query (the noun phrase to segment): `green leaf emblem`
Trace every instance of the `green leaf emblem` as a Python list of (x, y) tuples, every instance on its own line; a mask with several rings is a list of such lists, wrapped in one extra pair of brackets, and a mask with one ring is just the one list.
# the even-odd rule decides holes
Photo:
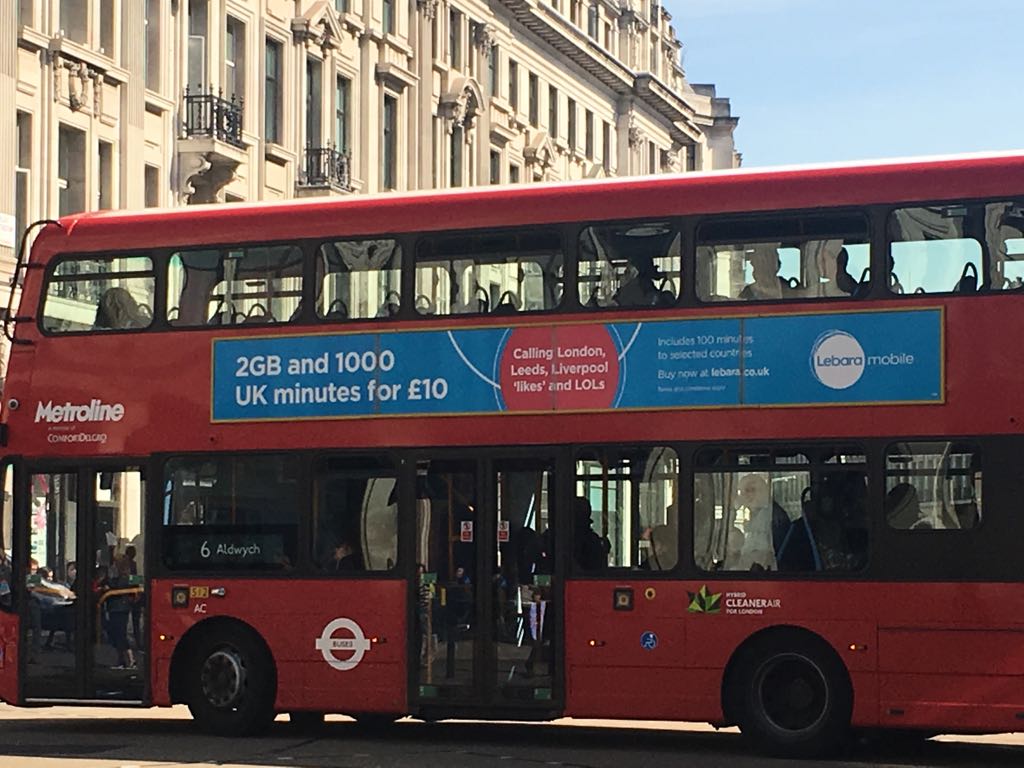
[(706, 585), (702, 585), (700, 589), (696, 592), (687, 592), (689, 600), (688, 612), (693, 613), (699, 613), (712, 614), (720, 612), (720, 605), (721, 593), (710, 593), (707, 589)]

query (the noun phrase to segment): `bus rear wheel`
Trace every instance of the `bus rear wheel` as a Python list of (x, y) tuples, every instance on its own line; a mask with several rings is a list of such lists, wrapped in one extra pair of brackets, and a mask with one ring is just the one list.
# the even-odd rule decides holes
[(193, 661), (188, 672), (188, 705), (193, 717), (201, 729), (213, 734), (228, 736), (252, 735), (267, 727), (274, 717), (273, 707), (276, 687), (272, 662), (263, 646), (253, 634), (241, 627), (227, 626), (205, 632), (197, 641), (193, 651)]
[(822, 641), (796, 634), (786, 633), (767, 638), (746, 652), (733, 678), (735, 685), (735, 702), (741, 731), (763, 750), (776, 755), (791, 758), (809, 758), (833, 754), (841, 749), (849, 734), (852, 711), (852, 694), (847, 673), (837, 655)]

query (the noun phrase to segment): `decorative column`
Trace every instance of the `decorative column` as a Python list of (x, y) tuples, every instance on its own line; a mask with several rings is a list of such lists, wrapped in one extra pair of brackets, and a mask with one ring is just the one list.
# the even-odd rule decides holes
[(144, 180), (145, 112), (145, 47), (146, 43), (145, 2), (121, 2), (121, 66), (129, 72), (128, 81), (119, 88), (121, 102), (120, 129), (120, 208), (143, 208), (145, 198)]
[(416, 0), (416, 15), (418, 32), (415, 51), (417, 59), (416, 73), (419, 79), (416, 95), (418, 126), (417, 134), (418, 138), (417, 158), (415, 166), (416, 178), (409, 180), (409, 189), (428, 189), (434, 187), (433, 170), (437, 148), (434, 133), (434, 122), (438, 94), (434, 94), (433, 63), (434, 53), (432, 49), (433, 25), (438, 13), (439, 0)]
[(483, 83), (480, 89), (483, 95), (483, 102), (479, 106), (479, 117), (475, 122), (475, 161), (473, 170), (474, 176), (469, 182), (473, 185), (485, 185), (489, 183), (491, 121), (490, 116), (490, 100), (493, 95), (489, 91), (488, 77), (490, 57), (495, 54), (495, 47), (497, 40), (496, 30), (493, 25), (481, 22), (476, 22), (473, 29), (473, 46), (478, 57), (476, 70), (478, 83)]

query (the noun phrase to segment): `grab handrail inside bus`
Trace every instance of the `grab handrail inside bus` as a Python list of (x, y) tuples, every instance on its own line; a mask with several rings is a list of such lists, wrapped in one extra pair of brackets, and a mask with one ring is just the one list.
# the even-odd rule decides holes
[(25, 228), (19, 247), (14, 270), (11, 281), (11, 289), (8, 296), (8, 301), (3, 321), (3, 335), (13, 344), (30, 344), (31, 342), (23, 340), (16, 340), (10, 323), (18, 318), (12, 318), (14, 296), (22, 268), (27, 268), (27, 262), (24, 258), (29, 233), (37, 226), (51, 224), (63, 228), (59, 221), (48, 219), (42, 219), (34, 222)]

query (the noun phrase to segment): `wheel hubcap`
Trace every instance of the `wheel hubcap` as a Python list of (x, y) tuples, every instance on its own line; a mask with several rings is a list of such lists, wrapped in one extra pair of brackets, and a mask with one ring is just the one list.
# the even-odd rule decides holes
[(219, 708), (226, 708), (236, 706), (241, 698), (245, 687), (246, 671), (242, 657), (234, 649), (225, 648), (210, 654), (203, 664), (200, 675), (203, 694), (212, 705)]
[(764, 714), (773, 727), (789, 733), (805, 732), (817, 727), (826, 716), (829, 705), (829, 688), (824, 673), (810, 658), (796, 654), (783, 654), (769, 659), (763, 664), (757, 677), (756, 694)]

